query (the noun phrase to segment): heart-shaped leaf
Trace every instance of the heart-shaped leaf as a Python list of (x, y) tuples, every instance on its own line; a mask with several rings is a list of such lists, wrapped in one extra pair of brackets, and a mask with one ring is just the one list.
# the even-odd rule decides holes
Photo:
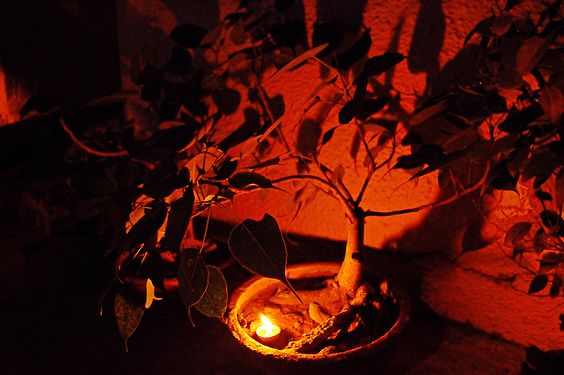
[(190, 248), (182, 251), (178, 270), (179, 288), (180, 295), (192, 325), (194, 325), (191, 316), (191, 307), (199, 302), (207, 288), (208, 284), (208, 270), (202, 256), (197, 249)]
[(207, 267), (209, 276), (207, 288), (199, 302), (193, 306), (203, 314), (209, 317), (213, 317), (222, 318), (226, 311), (228, 298), (227, 291), (227, 284), (221, 271), (215, 266), (208, 265)]
[(252, 219), (247, 219), (234, 227), (229, 235), (228, 244), (231, 252), (240, 264), (252, 272), (268, 278), (273, 278), (279, 280), (287, 286), (297, 298), (301, 301), (287, 279), (285, 274), (285, 270), (287, 262), (287, 252), (286, 245), (276, 219), (267, 212), (259, 222)]
[(127, 298), (121, 294), (117, 294), (114, 301), (115, 316), (118, 329), (124, 341), (126, 353), (128, 350), (128, 340), (137, 328), (143, 316), (145, 309), (143, 305)]

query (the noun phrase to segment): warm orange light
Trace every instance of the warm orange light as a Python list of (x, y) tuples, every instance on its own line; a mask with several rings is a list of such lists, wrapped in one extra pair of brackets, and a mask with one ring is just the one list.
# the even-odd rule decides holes
[(280, 327), (274, 324), (263, 314), (259, 315), (263, 324), (256, 328), (256, 334), (261, 338), (266, 339), (276, 337), (281, 331)]

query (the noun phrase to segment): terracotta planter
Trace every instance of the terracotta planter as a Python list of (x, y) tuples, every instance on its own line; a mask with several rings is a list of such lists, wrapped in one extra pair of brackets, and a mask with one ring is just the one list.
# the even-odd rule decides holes
[[(368, 356), (373, 357), (381, 350), (388, 347), (406, 326), (409, 320), (410, 312), (410, 305), (406, 293), (401, 289), (388, 282), (389, 289), (395, 301), (395, 305), (399, 310), (395, 321), (385, 333), (369, 342), (365, 342), (348, 350), (330, 353), (305, 354), (276, 349), (259, 343), (256, 337), (248, 327), (248, 322), (241, 322), (244, 309), (255, 300), (268, 296), (273, 288), (278, 288), (282, 285), (279, 281), (256, 276), (235, 290), (231, 297), (228, 316), (228, 325), (232, 333), (237, 340), (264, 360), (275, 366), (270, 368), (279, 371), (284, 368), (279, 365), (290, 364), (299, 365), (302, 370), (312, 365), (330, 365), (334, 371), (339, 363), (354, 361), (355, 363)], [(287, 270), (287, 278), (292, 279), (330, 278), (336, 275), (340, 267), (340, 263), (308, 263), (290, 266)]]

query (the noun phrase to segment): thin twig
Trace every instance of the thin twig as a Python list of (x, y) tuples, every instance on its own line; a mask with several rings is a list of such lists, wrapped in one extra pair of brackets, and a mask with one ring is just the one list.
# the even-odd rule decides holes
[(487, 167), (486, 165), (486, 170), (482, 178), (475, 184), (463, 191), (451, 197), (444, 200), (434, 202), (411, 208), (399, 210), (387, 211), (379, 211), (367, 210), (364, 215), (367, 217), (375, 216), (376, 217), (384, 217), (418, 212), (425, 209), (441, 207), (451, 203), (479, 189), (483, 184), (486, 180), (489, 170), (489, 163)]
[(74, 143), (82, 149), (88, 153), (96, 156), (105, 157), (123, 157), (129, 155), (126, 150), (122, 150), (114, 152), (107, 152), (96, 150), (88, 146), (76, 137), (63, 118), (61, 118), (60, 123), (63, 129), (69, 136)]

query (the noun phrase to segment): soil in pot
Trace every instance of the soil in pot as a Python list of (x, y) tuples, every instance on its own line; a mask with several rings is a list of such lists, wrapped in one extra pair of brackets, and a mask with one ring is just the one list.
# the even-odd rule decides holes
[[(288, 270), (288, 278), (302, 300), (303, 304), (278, 280), (256, 278), (245, 285), (234, 296), (237, 300), (234, 307), (237, 322), (241, 330), (239, 339), (252, 349), (257, 348), (248, 340), (254, 340), (262, 344), (276, 349), (283, 354), (295, 355), (299, 358), (312, 359), (316, 357), (339, 357), (339, 353), (345, 353), (367, 346), (376, 341), (392, 329), (400, 319), (400, 304), (392, 292), (388, 290), (388, 282), (380, 280), (370, 280), (370, 284), (375, 286), (367, 303), (356, 307), (348, 314), (343, 314), (345, 307), (342, 300), (342, 295), (335, 280), (339, 268), (338, 264), (319, 263), (299, 266)], [(263, 341), (255, 332), (261, 324), (261, 313), (282, 329), (280, 336), (275, 340)], [(324, 339), (311, 341), (311, 336), (327, 325), (329, 318), (343, 316), (342, 322), (322, 335)]]

